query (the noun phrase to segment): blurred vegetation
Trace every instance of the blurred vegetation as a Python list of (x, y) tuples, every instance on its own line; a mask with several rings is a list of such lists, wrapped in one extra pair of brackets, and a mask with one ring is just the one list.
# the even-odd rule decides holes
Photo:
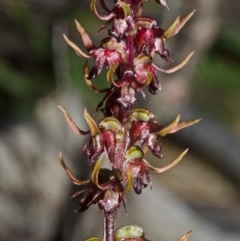
[[(4, 10), (0, 16), (0, 21), (2, 24), (0, 28), (0, 110), (2, 122), (13, 118), (18, 120), (31, 118), (33, 113), (35, 103), (39, 99), (53, 91), (58, 87), (55, 80), (53, 52), (52, 45), (52, 30), (53, 24), (56, 19), (60, 19), (64, 22), (69, 22), (69, 26), (75, 30), (74, 19), (80, 16), (83, 25), (90, 30), (90, 34), (97, 38), (96, 31), (100, 26), (93, 14), (89, 14), (89, 11), (84, 11), (84, 5), (81, 9), (74, 6), (67, 6), (62, 17), (63, 11), (54, 13), (50, 12), (35, 12), (28, 4), (18, 5), (8, 5), (4, 6)], [(80, 91), (86, 98), (86, 102), (94, 101), (91, 97), (91, 92), (84, 82), (83, 76), (81, 71), (85, 60), (78, 57), (69, 47), (69, 54), (68, 58), (70, 69), (69, 75), (71, 83), (65, 83)], [(101, 81), (99, 78), (95, 85), (101, 88)], [(101, 99), (101, 96), (94, 95), (94, 98)], [(59, 39), (62, 39), (62, 35), (59, 35)]]
[(51, 44), (51, 41), (46, 23), (42, 21), (39, 21), (39, 17), (32, 12), (27, 5), (19, 6), (6, 6), (0, 16), (1, 27), (0, 28), (0, 54), (0, 111), (2, 118), (8, 118), (10, 117), (15, 119), (28, 118), (31, 116), (35, 101), (36, 101), (54, 88), (54, 81), (52, 69)]
[(197, 108), (209, 115), (222, 121), (224, 124), (232, 126), (237, 129), (239, 129), (240, 117), (240, 70), (239, 66), (240, 58), (240, 31), (234, 28), (226, 30), (222, 29), (219, 35), (207, 56), (199, 63), (199, 67), (196, 73), (196, 81), (192, 88), (192, 100)]

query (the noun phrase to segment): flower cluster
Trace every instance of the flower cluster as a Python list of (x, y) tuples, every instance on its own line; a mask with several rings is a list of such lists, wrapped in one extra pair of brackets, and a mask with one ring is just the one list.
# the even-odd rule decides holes
[[(107, 8), (104, 0), (100, 0), (101, 7), (108, 13), (102, 16), (97, 9), (96, 0), (92, 0), (91, 9), (99, 19), (106, 21), (99, 31), (103, 31), (107, 26), (111, 25), (107, 37), (101, 41), (99, 47), (95, 46), (81, 24), (75, 21), (77, 28), (87, 52), (83, 51), (64, 35), (64, 39), (75, 51), (78, 55), (87, 59), (92, 57), (95, 61), (95, 65), (88, 72), (88, 61), (83, 68), (83, 74), (87, 86), (96, 93), (106, 93), (96, 108), (96, 111), (101, 110), (104, 117), (97, 123), (84, 108), (83, 115), (89, 127), (89, 131), (83, 131), (77, 126), (63, 107), (59, 106), (64, 115), (69, 126), (77, 135), (89, 135), (90, 137), (83, 150), (87, 157), (87, 161), (92, 167), (91, 179), (82, 182), (76, 178), (66, 165), (60, 152), (60, 162), (73, 183), (77, 185), (84, 185), (84, 187), (72, 196), (83, 195), (79, 201), (80, 207), (79, 212), (85, 211), (92, 204), (97, 204), (106, 218), (115, 213), (122, 202), (126, 211), (126, 201), (125, 192), (133, 189), (139, 195), (145, 187), (152, 185), (149, 169), (159, 173), (164, 172), (178, 163), (186, 153), (188, 149), (184, 151), (169, 164), (163, 167), (153, 167), (144, 157), (148, 150), (158, 158), (163, 158), (161, 140), (165, 135), (174, 133), (199, 121), (193, 120), (180, 122), (180, 115), (171, 123), (165, 127), (160, 125), (154, 120), (154, 115), (149, 109), (132, 107), (137, 102), (136, 92), (140, 92), (145, 99), (144, 87), (152, 94), (156, 94), (157, 90), (161, 90), (161, 85), (156, 72), (172, 73), (183, 67), (189, 60), (193, 53), (189, 54), (181, 63), (171, 69), (163, 69), (152, 61), (155, 54), (159, 55), (164, 61), (172, 62), (169, 50), (165, 48), (164, 42), (177, 34), (194, 13), (194, 11), (181, 19), (179, 15), (168, 29), (159, 28), (155, 20), (149, 17), (142, 16), (143, 0), (115, 0), (112, 9)], [(108, 70), (106, 78), (110, 84), (109, 88), (101, 89), (96, 88), (92, 82), (101, 72), (104, 67)], [(101, 167), (104, 155), (110, 165), (110, 169)], [(168, 7), (165, 0), (155, 0), (161, 5)], [(107, 241), (114, 240), (114, 237), (110, 235)]]
[[(195, 10), (181, 19), (179, 15), (166, 31), (158, 27), (156, 21), (149, 17), (141, 16), (143, 5), (143, 0), (134, 1), (130, 0), (115, 0), (114, 8), (110, 11), (101, 0), (103, 9), (107, 11), (108, 15), (101, 16), (96, 9), (96, 1), (92, 0), (91, 7), (95, 14), (102, 20), (108, 21), (100, 30), (105, 29), (107, 25), (113, 22), (113, 26), (109, 33), (110, 36), (102, 40), (99, 47), (94, 46), (90, 38), (82, 26), (76, 21), (76, 26), (88, 53), (84, 52), (72, 42), (64, 35), (66, 41), (76, 52), (80, 56), (87, 58), (95, 58), (95, 65), (88, 74), (87, 62), (84, 68), (84, 74), (87, 85), (93, 90), (98, 93), (102, 93), (106, 92), (105, 96), (101, 102), (97, 105), (97, 111), (105, 102), (105, 107), (102, 109), (105, 116), (109, 116), (113, 115), (118, 118), (120, 114), (125, 110), (129, 110), (137, 100), (135, 94), (137, 90), (145, 97), (143, 90), (145, 86), (151, 94), (156, 94), (156, 90), (161, 90), (161, 84), (157, 76), (157, 70), (166, 73), (173, 73), (185, 65), (189, 60), (194, 52), (190, 54), (178, 65), (169, 69), (163, 69), (159, 66), (153, 63), (153, 58), (156, 53), (165, 61), (172, 61), (169, 51), (164, 47), (164, 41), (177, 34), (185, 24), (191, 17)], [(98, 76), (104, 66), (108, 69), (107, 78), (111, 85), (109, 88), (101, 90), (94, 87), (91, 80)], [(164, 6), (163, 1), (160, 1)]]

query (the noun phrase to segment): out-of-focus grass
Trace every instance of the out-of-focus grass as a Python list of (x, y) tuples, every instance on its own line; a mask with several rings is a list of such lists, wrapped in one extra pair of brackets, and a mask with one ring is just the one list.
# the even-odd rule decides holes
[(196, 76), (197, 79), (195, 83), (192, 87), (193, 95), (193, 101), (197, 107), (226, 124), (234, 126), (240, 121), (240, 69), (239, 65), (240, 59), (240, 32), (232, 30), (228, 30), (226, 31), (221, 31), (221, 34), (208, 55), (204, 57), (199, 66)]
[(47, 91), (52, 88), (51, 81), (50, 77), (44, 72), (40, 75), (28, 75), (17, 70), (8, 65), (1, 60), (0, 61), (0, 90), (6, 95), (1, 95), (0, 99), (2, 104), (5, 103), (5, 107), (1, 107), (7, 109), (14, 114), (12, 115), (17, 115), (20, 117), (25, 117), (29, 116), (34, 105), (34, 101), (38, 98), (42, 96)]

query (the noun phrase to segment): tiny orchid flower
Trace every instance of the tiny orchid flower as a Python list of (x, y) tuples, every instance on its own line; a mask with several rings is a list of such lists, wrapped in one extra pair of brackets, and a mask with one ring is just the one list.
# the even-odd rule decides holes
[(90, 58), (94, 58), (95, 60), (95, 65), (90, 72), (90, 75), (87, 77), (90, 79), (94, 78), (99, 75), (104, 65), (108, 68), (110, 68), (114, 65), (118, 66), (122, 61), (125, 57), (125, 44), (122, 40), (122, 42), (117, 42), (115, 38), (109, 37), (106, 38), (101, 41), (100, 46), (99, 48), (96, 48), (93, 44), (90, 38), (82, 26), (75, 20), (77, 28), (82, 38), (84, 44), (88, 52), (88, 54), (85, 53), (64, 35), (63, 36), (66, 41), (75, 51), (80, 57)]

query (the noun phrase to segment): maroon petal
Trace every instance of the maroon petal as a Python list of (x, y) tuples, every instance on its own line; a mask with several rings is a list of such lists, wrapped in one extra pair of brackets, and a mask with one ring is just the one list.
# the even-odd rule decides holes
[(159, 158), (163, 158), (162, 152), (162, 148), (160, 142), (160, 137), (157, 137), (155, 134), (151, 134), (146, 142), (147, 147), (150, 149), (153, 155)]

